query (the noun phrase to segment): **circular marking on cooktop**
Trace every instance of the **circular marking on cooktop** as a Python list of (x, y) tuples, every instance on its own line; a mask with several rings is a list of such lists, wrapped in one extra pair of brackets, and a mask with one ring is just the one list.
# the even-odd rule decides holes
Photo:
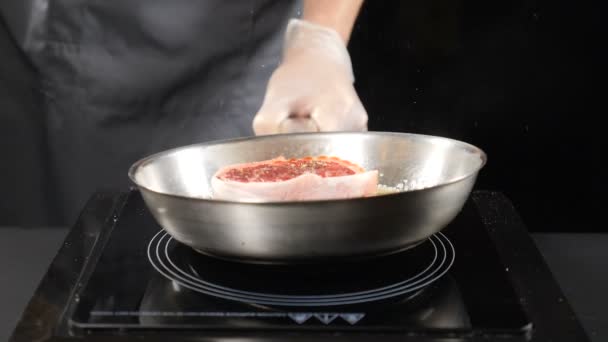
[[(217, 289), (222, 290), (232, 291), (236, 293), (240, 293), (246, 295), (251, 295), (269, 298), (282, 299), (292, 299), (296, 298), (309, 299), (321, 299), (325, 298), (332, 299), (346, 297), (350, 297), (356, 295), (366, 295), (385, 290), (390, 290), (405, 285), (415, 285), (429, 277), (428, 273), (436, 262), (438, 257), (437, 246), (434, 241), (431, 241), (434, 251), (433, 258), (425, 269), (412, 277), (400, 282), (383, 287), (364, 291), (352, 292), (342, 294), (320, 295), (304, 295), (292, 296), (258, 292), (244, 291), (215, 284), (193, 276), (184, 271), (173, 262), (168, 252), (169, 244), (176, 240), (170, 239), (164, 243), (164, 256), (169, 263), (171, 267), (184, 276), (195, 282), (204, 284)], [(446, 253), (441, 253), (442, 257), (444, 257)], [(161, 240), (168, 236), (166, 234)]]
[[(433, 252), (427, 263), (422, 270), (404, 280), (374, 288), (333, 294), (305, 295), (295, 295), (275, 294), (266, 292), (248, 291), (231, 286), (227, 286), (205, 279), (198, 274), (193, 274), (184, 269), (173, 259), (170, 252), (173, 248), (178, 247), (178, 242), (161, 229), (149, 242), (147, 252), (150, 263), (160, 274), (183, 287), (197, 292), (216, 297), (236, 301), (257, 304), (283, 306), (336, 306), (356, 304), (376, 301), (409, 294), (420, 290), (429, 285), (444, 275), (451, 267), (455, 258), (454, 246), (444, 234), (438, 233), (429, 238), (427, 242), (431, 244)], [(207, 256), (200, 255), (201, 258), (212, 258)], [(254, 264), (246, 267), (256, 267)]]

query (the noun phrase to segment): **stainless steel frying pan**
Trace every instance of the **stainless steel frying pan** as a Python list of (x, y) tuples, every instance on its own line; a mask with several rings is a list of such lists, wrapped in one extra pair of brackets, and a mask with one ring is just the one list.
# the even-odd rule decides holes
[[(367, 132), (361, 133), (339, 132), (285, 134), (217, 141), (187, 146), (158, 153), (138, 161), (129, 169), (129, 177), (138, 186), (149, 209), (157, 221), (173, 238), (201, 252), (219, 257), (248, 262), (313, 262), (321, 260), (377, 256), (392, 253), (415, 246), (443, 228), (458, 214), (469, 196), (479, 171), (486, 164), (486, 154), (478, 148), (463, 142), (440, 137), (402, 133)], [(381, 185), (405, 189), (396, 193), (353, 199), (293, 202), (253, 203), (222, 201), (212, 199), (210, 180), (215, 171), (226, 165), (274, 158), (281, 155), (287, 157), (299, 157), (320, 155), (332, 155), (358, 163), (366, 168), (379, 170)], [(413, 183), (419, 186), (409, 189)]]

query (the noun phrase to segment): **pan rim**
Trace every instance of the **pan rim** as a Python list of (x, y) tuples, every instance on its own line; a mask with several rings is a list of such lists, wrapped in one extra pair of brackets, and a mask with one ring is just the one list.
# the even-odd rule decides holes
[[(408, 195), (445, 187), (468, 179), (476, 175), (486, 165), (488, 160), (487, 153), (479, 147), (467, 142), (447, 137), (416, 133), (381, 131), (368, 131), (364, 132), (346, 131), (334, 132), (290, 133), (242, 137), (216, 140), (190, 144), (168, 149), (146, 156), (135, 161), (128, 170), (128, 178), (139, 188), (158, 195), (184, 200), (229, 205), (274, 206), (289, 206), (307, 204), (343, 203), (357, 201), (368, 201), (380, 198), (389, 198)], [(251, 201), (233, 201), (189, 196), (155, 190), (138, 182), (135, 175), (139, 169), (148, 163), (161, 157), (170, 155), (191, 148), (209, 146), (255, 140), (264, 140), (275, 139), (281, 136), (309, 136), (312, 135), (320, 136), (337, 135), (356, 135), (403, 136), (416, 137), (453, 143), (459, 145), (477, 155), (481, 160), (480, 164), (470, 172), (445, 182), (431, 186), (410, 190), (373, 196), (342, 199), (326, 199), (291, 201), (255, 202)]]

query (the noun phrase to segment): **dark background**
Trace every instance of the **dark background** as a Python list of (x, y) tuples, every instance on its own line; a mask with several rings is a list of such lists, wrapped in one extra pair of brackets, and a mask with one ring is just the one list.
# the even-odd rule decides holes
[[(601, 220), (604, 189), (603, 136), (606, 125), (599, 122), (605, 111), (600, 100), (605, 91), (599, 75), (605, 60), (606, 31), (602, 26), (600, 3), (584, 2), (499, 0), (495, 1), (465, 0), (429, 0), (383, 1), (367, 0), (358, 19), (349, 47), (356, 73), (356, 88), (370, 116), (370, 130), (402, 131), (447, 136), (473, 143), (486, 151), (490, 160), (479, 176), (477, 188), (503, 191), (514, 203), (531, 231), (608, 231), (608, 227)], [(11, 209), (19, 206), (26, 192), (41, 193), (46, 184), (28, 174), (45, 157), (40, 100), (35, 91), (36, 74), (23, 58), (0, 21), (0, 152), (3, 157), (0, 167), (0, 225), (17, 225), (15, 213)], [(43, 217), (52, 213), (32, 212), (32, 216)], [(39, 197), (40, 201), (52, 201), (52, 194), (47, 198)]]
[(431, 134), (461, 139), (479, 146), (488, 154), (488, 164), (480, 173), (477, 188), (502, 191), (511, 199), (531, 231), (608, 231), (608, 226), (602, 221), (605, 199), (605, 167), (599, 165), (606, 154), (603, 145), (606, 124), (599, 124), (606, 111), (600, 100), (605, 94), (599, 75), (606, 60), (603, 46), (606, 41), (605, 19), (601, 18), (600, 4), (580, 1), (464, 0), (409, 0), (405, 1), (366, 1), (349, 44), (356, 74), (356, 86), (370, 116), (370, 129)]

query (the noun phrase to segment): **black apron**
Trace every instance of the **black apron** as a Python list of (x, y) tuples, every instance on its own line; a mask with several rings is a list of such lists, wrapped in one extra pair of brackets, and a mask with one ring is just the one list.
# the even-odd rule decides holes
[[(165, 149), (205, 141), (253, 135), (251, 122), (262, 101), (267, 81), (279, 61), (283, 33), (289, 18), (299, 15), (300, 2), (295, 1), (273, 0), (140, 0), (118, 1), (70, 0), (36, 1), (15, 0), (1, 5), (2, 15), (17, 43), (38, 73), (44, 111), (40, 113), (45, 131), (44, 164), (40, 169), (47, 193), (46, 210), (53, 211), (54, 223), (71, 224), (94, 191), (102, 189), (125, 190), (130, 184), (127, 175), (128, 168), (137, 159)], [(33, 208), (22, 208), (24, 217)]]

